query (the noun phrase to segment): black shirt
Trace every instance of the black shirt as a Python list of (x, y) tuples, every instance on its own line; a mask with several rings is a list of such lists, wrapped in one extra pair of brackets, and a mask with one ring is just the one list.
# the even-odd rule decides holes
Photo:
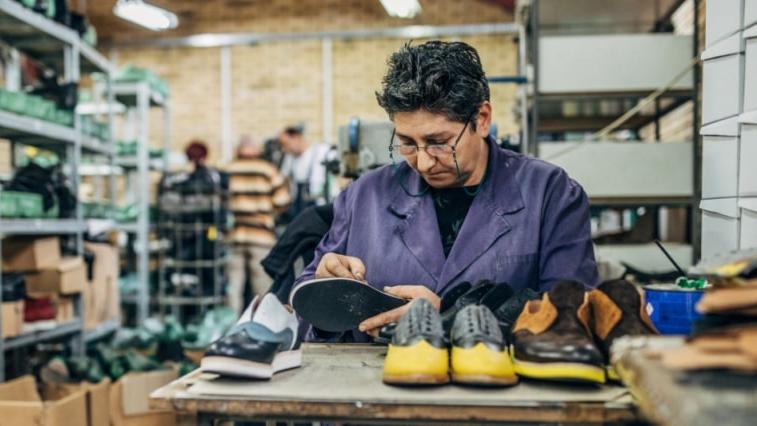
[(445, 257), (447, 258), (463, 224), (468, 211), (478, 191), (478, 185), (464, 187), (439, 189), (431, 188), (431, 195), (433, 199)]

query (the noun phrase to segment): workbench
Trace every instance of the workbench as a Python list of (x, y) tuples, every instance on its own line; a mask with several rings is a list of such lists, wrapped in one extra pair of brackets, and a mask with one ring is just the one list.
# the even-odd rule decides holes
[(723, 371), (694, 371), (690, 372), (676, 371), (667, 368), (662, 364), (659, 354), (662, 350), (679, 347), (685, 343), (684, 339), (679, 337), (655, 336), (653, 337), (625, 337), (617, 341), (612, 349), (613, 364), (637, 400), (644, 417), (656, 424), (673, 426), (752, 425), (757, 424), (757, 375), (731, 373)]
[(269, 381), (234, 380), (205, 374), (195, 371), (151, 393), (151, 407), (176, 410), (179, 424), (211, 425), (216, 420), (327, 422), (353, 421), (388, 424), (463, 422), (468, 423), (510, 422), (569, 423), (623, 423), (638, 420), (636, 408), (627, 390), (619, 386), (572, 385), (522, 381), (519, 385), (507, 388), (464, 387), (452, 384), (438, 387), (400, 388), (383, 384), (381, 378), (386, 347), (370, 345), (306, 344), (303, 348), (303, 367), (277, 374)]

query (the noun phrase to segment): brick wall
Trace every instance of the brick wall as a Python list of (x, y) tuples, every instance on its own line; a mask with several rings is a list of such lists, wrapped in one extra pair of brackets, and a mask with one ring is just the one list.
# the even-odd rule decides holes
[[(323, 128), (322, 44), (317, 40), (270, 42), (231, 48), (231, 125), (233, 142), (245, 133), (261, 139), (275, 135), (284, 125), (301, 121), (307, 123), (307, 136), (313, 140), (322, 140), (325, 133)], [(221, 155), (222, 122), (220, 48), (115, 48), (111, 51), (118, 64), (132, 63), (152, 69), (169, 82), (172, 94), (173, 149), (180, 151), (191, 138), (205, 139), (211, 147), (211, 162), (217, 162)], [(313, 7), (312, 1), (296, 2), (291, 1), (253, 2), (263, 8), (272, 8), (270, 15), (248, 16), (243, 23), (240, 18), (194, 24), (197, 29), (210, 32), (257, 31), (315, 31), (408, 25), (417, 23), (439, 25), (485, 22), (508, 22), (512, 20), (504, 10), (479, 1), (464, 2), (441, 0), (423, 3), (424, 11), (419, 19), (408, 21), (388, 18), (379, 5), (378, 13), (371, 1), (329, 1), (333, 9)], [(334, 39), (332, 48), (333, 106), (332, 136), (353, 116), (374, 120), (387, 119), (376, 103), (374, 92), (378, 89), (388, 55), (407, 41), (398, 39), (367, 39), (343, 40)], [(479, 49), (487, 75), (512, 75), (517, 71), (517, 45), (511, 36), (501, 34), (457, 37)], [(506, 85), (492, 85), (492, 96), (495, 118), (501, 133), (516, 131), (517, 125), (513, 111), (516, 88)], [(152, 144), (160, 145), (160, 127), (159, 116), (153, 115)], [(230, 9), (219, 8), (207, 13), (228, 14)], [(291, 6), (302, 3), (302, 8)]]

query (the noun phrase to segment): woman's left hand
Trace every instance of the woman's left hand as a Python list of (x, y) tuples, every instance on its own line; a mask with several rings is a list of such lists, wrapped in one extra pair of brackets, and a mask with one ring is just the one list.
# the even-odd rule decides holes
[[(440, 297), (427, 287), (420, 285), (397, 285), (399, 286), (385, 287), (383, 290), (388, 294), (408, 300), (411, 302), (416, 299), (421, 298), (425, 298), (439, 311), (441, 301)], [(409, 309), (410, 302), (400, 307), (389, 311), (387, 311), (363, 321), (359, 326), (359, 331), (367, 333), (375, 337), (378, 333), (381, 327), (387, 324), (397, 322), (402, 315)]]

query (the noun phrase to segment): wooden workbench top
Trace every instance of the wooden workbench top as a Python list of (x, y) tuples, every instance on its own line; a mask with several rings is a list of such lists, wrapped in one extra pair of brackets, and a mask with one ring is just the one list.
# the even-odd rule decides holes
[(271, 381), (232, 380), (213, 377), (194, 372), (151, 394), (154, 407), (172, 408), (181, 413), (214, 413), (231, 417), (323, 420), (346, 419), (441, 421), (522, 421), (557, 422), (610, 422), (636, 419), (635, 407), (627, 391), (619, 386), (584, 386), (526, 382), (510, 388), (480, 388), (449, 385), (438, 387), (402, 388), (385, 385), (381, 380), (385, 347), (366, 345), (342, 345), (308, 344), (303, 346), (303, 364), (301, 368), (277, 374)]

